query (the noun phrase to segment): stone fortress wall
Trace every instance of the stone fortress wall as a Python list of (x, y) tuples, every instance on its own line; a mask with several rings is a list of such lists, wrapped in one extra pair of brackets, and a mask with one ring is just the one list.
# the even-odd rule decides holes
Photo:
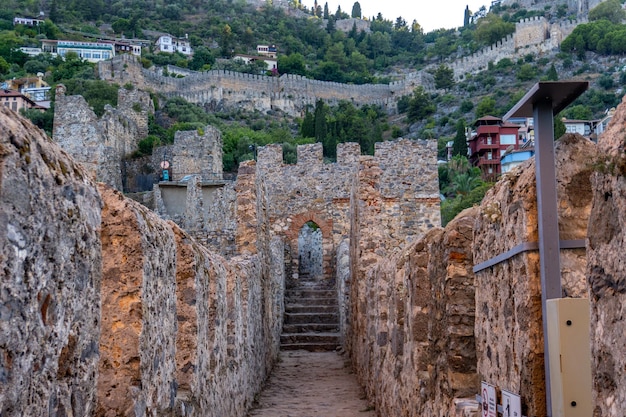
[[(267, 207), (272, 235), (281, 237), (286, 243), (287, 285), (296, 285), (299, 275), (298, 239), (301, 228), (309, 221), (313, 221), (320, 227), (322, 235), (323, 270), (327, 278), (333, 278), (336, 270), (335, 260), (337, 248), (350, 234), (350, 202), (353, 185), (359, 173), (361, 159), (365, 158), (378, 168), (381, 181), (381, 191), (384, 196), (387, 230), (384, 241), (395, 247), (415, 239), (440, 222), (438, 185), (435, 143), (431, 141), (396, 140), (376, 144), (374, 157), (362, 157), (358, 143), (337, 144), (337, 163), (324, 163), (321, 143), (297, 146), (297, 164), (283, 164), (282, 145), (270, 145), (259, 148), (253, 174), (262, 179), (268, 196)], [(236, 199), (241, 193), (228, 184), (216, 188), (208, 198), (207, 185), (202, 186), (198, 180), (188, 182), (186, 187), (173, 190), (166, 184), (154, 187), (157, 211), (166, 218), (172, 219), (210, 247), (226, 249), (233, 246), (223, 244), (232, 241), (237, 233), (238, 213)], [(167, 201), (173, 191), (183, 193), (175, 199), (186, 204), (174, 212), (173, 204)], [(246, 167), (240, 176), (253, 168)], [(196, 219), (199, 212), (201, 219)]]
[[(585, 15), (604, 0), (565, 0), (559, 2), (567, 5), (569, 10), (577, 14), (578, 16)], [(523, 9), (531, 10), (542, 9), (547, 6), (553, 6), (555, 2), (552, 0), (502, 0), (502, 5), (509, 5), (518, 4)]]
[(454, 72), (455, 78), (459, 80), (469, 74), (475, 74), (488, 68), (489, 63), (496, 63), (502, 59), (506, 58), (514, 60), (529, 54), (542, 54), (558, 48), (563, 40), (572, 32), (577, 25), (587, 23), (587, 19), (583, 18), (573, 21), (568, 21), (551, 24), (543, 17), (533, 17), (517, 22), (515, 33), (488, 47), (472, 55), (458, 59), (449, 63)]
[[(421, 229), (403, 217), (404, 202), (427, 198), (431, 184), (422, 180), (409, 156), (392, 165), (401, 149), (420, 149), (419, 141), (385, 142), (375, 156), (361, 156), (348, 143), (341, 151), (337, 170), (350, 178), (337, 182), (342, 190), (326, 201), (318, 201), (329, 185), (278, 178), (271, 171), (294, 176), (310, 165), (320, 164), (318, 178), (323, 180), (320, 152), (314, 145), (300, 149), (300, 166), (283, 166), (279, 150), (267, 147), (263, 160), (243, 162), (234, 190), (236, 256), (226, 258), (209, 251), (184, 231), (104, 185), (96, 186), (88, 173), (23, 117), (0, 107), (0, 270), (5, 273), (0, 294), (0, 412), (8, 417), (27, 415), (136, 415), (243, 416), (276, 357), (283, 310), (283, 291), (296, 272), (293, 241), (302, 225), (311, 220), (320, 225), (324, 255), (331, 254), (330, 270), (340, 299), (344, 347), (349, 353), (356, 373), (380, 415), (475, 416), (479, 409), (474, 399), (482, 380), (521, 395), (523, 415), (545, 415), (538, 251), (531, 249), (475, 273), (472, 267), (521, 243), (537, 241), (537, 206), (532, 159), (501, 179), (480, 206), (464, 212), (445, 228)], [(578, 135), (567, 135), (555, 145), (560, 235), (563, 240), (585, 239), (585, 248), (561, 249), (563, 296), (589, 298), (593, 414), (620, 417), (626, 398), (626, 354), (615, 347), (624, 345), (625, 267), (621, 254), (626, 241), (626, 200), (624, 144), (625, 100), (596, 146)], [(300, 186), (307, 186), (305, 197), (313, 209), (298, 201)], [(389, 193), (385, 174), (399, 182)]]
[[(255, 215), (255, 250), (227, 260), (203, 247), (183, 230), (103, 184), (97, 185), (87, 171), (27, 120), (5, 108), (0, 108), (0, 267), (4, 273), (0, 298), (0, 415), (5, 416), (64, 416), (155, 415), (244, 417), (277, 358), (282, 321), (284, 280), (281, 242), (269, 236), (266, 217)], [(251, 201), (264, 200), (255, 187)]]
[(137, 149), (138, 141), (148, 135), (148, 115), (154, 113), (153, 103), (148, 93), (137, 89), (129, 90), (123, 88), (118, 91), (118, 108), (106, 106), (104, 115), (99, 119), (82, 96), (65, 96), (65, 86), (59, 85), (56, 92), (53, 135), (54, 140), (77, 161), (84, 165), (92, 177), (104, 182), (118, 190), (122, 190), (122, 160)]
[[(330, 104), (335, 104), (342, 100), (349, 100), (357, 105), (372, 104), (379, 105), (391, 112), (395, 111), (396, 99), (404, 95), (411, 94), (421, 77), (415, 75), (406, 81), (400, 81), (389, 84), (369, 85), (354, 85), (313, 80), (297, 75), (285, 74), (279, 77), (249, 74), (220, 70), (193, 73), (181, 78), (165, 76), (157, 72), (142, 68), (136, 58), (128, 55), (120, 55), (109, 61), (99, 63), (99, 78), (123, 84), (130, 82), (142, 89), (157, 91), (167, 97), (181, 97), (190, 102), (202, 105), (211, 110), (237, 107), (266, 112), (275, 108), (299, 117), (307, 106), (313, 106), (319, 98)], [(171, 73), (179, 70), (170, 67)]]

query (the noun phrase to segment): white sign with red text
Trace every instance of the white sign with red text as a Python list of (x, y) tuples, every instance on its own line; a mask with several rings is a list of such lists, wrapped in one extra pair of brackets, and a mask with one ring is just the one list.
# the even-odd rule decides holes
[(489, 384), (485, 382), (481, 382), (481, 392), (482, 402), (481, 417), (497, 417), (497, 405), (496, 390), (494, 386)]

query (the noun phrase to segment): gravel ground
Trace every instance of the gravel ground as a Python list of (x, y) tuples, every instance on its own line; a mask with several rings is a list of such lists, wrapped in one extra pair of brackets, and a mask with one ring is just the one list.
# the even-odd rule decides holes
[(357, 382), (347, 359), (335, 352), (310, 352), (309, 351), (281, 351), (279, 361), (265, 387), (259, 396), (257, 403), (249, 413), (249, 417), (373, 417), (377, 414), (370, 407), (362, 389)]

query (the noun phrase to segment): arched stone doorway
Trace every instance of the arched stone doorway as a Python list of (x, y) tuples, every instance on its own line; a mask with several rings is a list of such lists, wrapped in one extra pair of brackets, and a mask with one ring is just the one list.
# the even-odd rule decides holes
[[(332, 232), (333, 228), (333, 221), (315, 210), (303, 213), (296, 214), (289, 218), (290, 227), (285, 231), (286, 247), (285, 259), (287, 276), (286, 281), (287, 287), (296, 287), (300, 285), (302, 272), (306, 275), (305, 280), (310, 280), (315, 277), (317, 283), (327, 287), (332, 287), (334, 281)], [(304, 266), (299, 264), (304, 261)]]
[(322, 231), (318, 224), (311, 220), (305, 223), (301, 228), (298, 235), (298, 273), (301, 282), (312, 281), (320, 281), (323, 277), (323, 242)]

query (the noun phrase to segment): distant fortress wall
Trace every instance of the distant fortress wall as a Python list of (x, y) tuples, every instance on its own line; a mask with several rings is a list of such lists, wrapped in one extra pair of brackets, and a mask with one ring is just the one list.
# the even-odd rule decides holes
[[(222, 70), (199, 72), (172, 66), (166, 68), (167, 73), (174, 76), (163, 75), (163, 70), (152, 70), (143, 68), (136, 57), (128, 55), (118, 55), (111, 60), (98, 63), (99, 77), (123, 85), (129, 82), (141, 88), (153, 90), (167, 97), (180, 97), (214, 111), (234, 108), (261, 111), (279, 110), (294, 116), (302, 116), (306, 108), (314, 105), (319, 98), (331, 105), (348, 100), (357, 106), (368, 105), (380, 105), (390, 114), (397, 113), (397, 100), (402, 96), (411, 95), (416, 87), (421, 86), (427, 91), (436, 91), (432, 75), (425, 71), (414, 72), (406, 75), (404, 79), (386, 84), (370, 84), (356, 85), (314, 80), (298, 75), (284, 74), (279, 77), (249, 74)], [(469, 74), (474, 74), (487, 69), (490, 62), (494, 64), (504, 58), (517, 59), (529, 54), (542, 54), (556, 49), (578, 24), (587, 23), (587, 18), (551, 24), (543, 17), (533, 17), (517, 22), (515, 33), (472, 55), (445, 63), (453, 70), (456, 79), (460, 80)]]
[(99, 78), (124, 84), (130, 82), (142, 88), (151, 89), (168, 97), (179, 96), (191, 102), (215, 109), (234, 106), (265, 111), (277, 109), (296, 116), (301, 115), (307, 106), (314, 106), (317, 100), (321, 99), (330, 104), (345, 100), (350, 101), (358, 106), (371, 104), (380, 105), (391, 113), (396, 112), (396, 100), (403, 95), (411, 94), (414, 88), (421, 83), (422, 77), (417, 75), (405, 80), (388, 84), (373, 84), (357, 85), (313, 80), (299, 75), (285, 74), (279, 77), (249, 74), (222, 70), (214, 70), (206, 72), (195, 72), (170, 66), (167, 69), (168, 73), (179, 74), (187, 74), (181, 78), (166, 76), (158, 72), (142, 68), (136, 58), (126, 55), (119, 55), (110, 61), (99, 63)]
[(515, 33), (506, 37), (492, 45), (472, 55), (458, 59), (448, 64), (452, 69), (457, 80), (461, 79), (468, 74), (474, 74), (487, 69), (490, 62), (495, 63), (505, 58), (516, 59), (529, 54), (542, 54), (558, 48), (563, 40), (573, 31), (575, 27), (588, 22), (587, 18), (551, 24), (543, 17), (534, 17), (525, 19), (517, 23)]

